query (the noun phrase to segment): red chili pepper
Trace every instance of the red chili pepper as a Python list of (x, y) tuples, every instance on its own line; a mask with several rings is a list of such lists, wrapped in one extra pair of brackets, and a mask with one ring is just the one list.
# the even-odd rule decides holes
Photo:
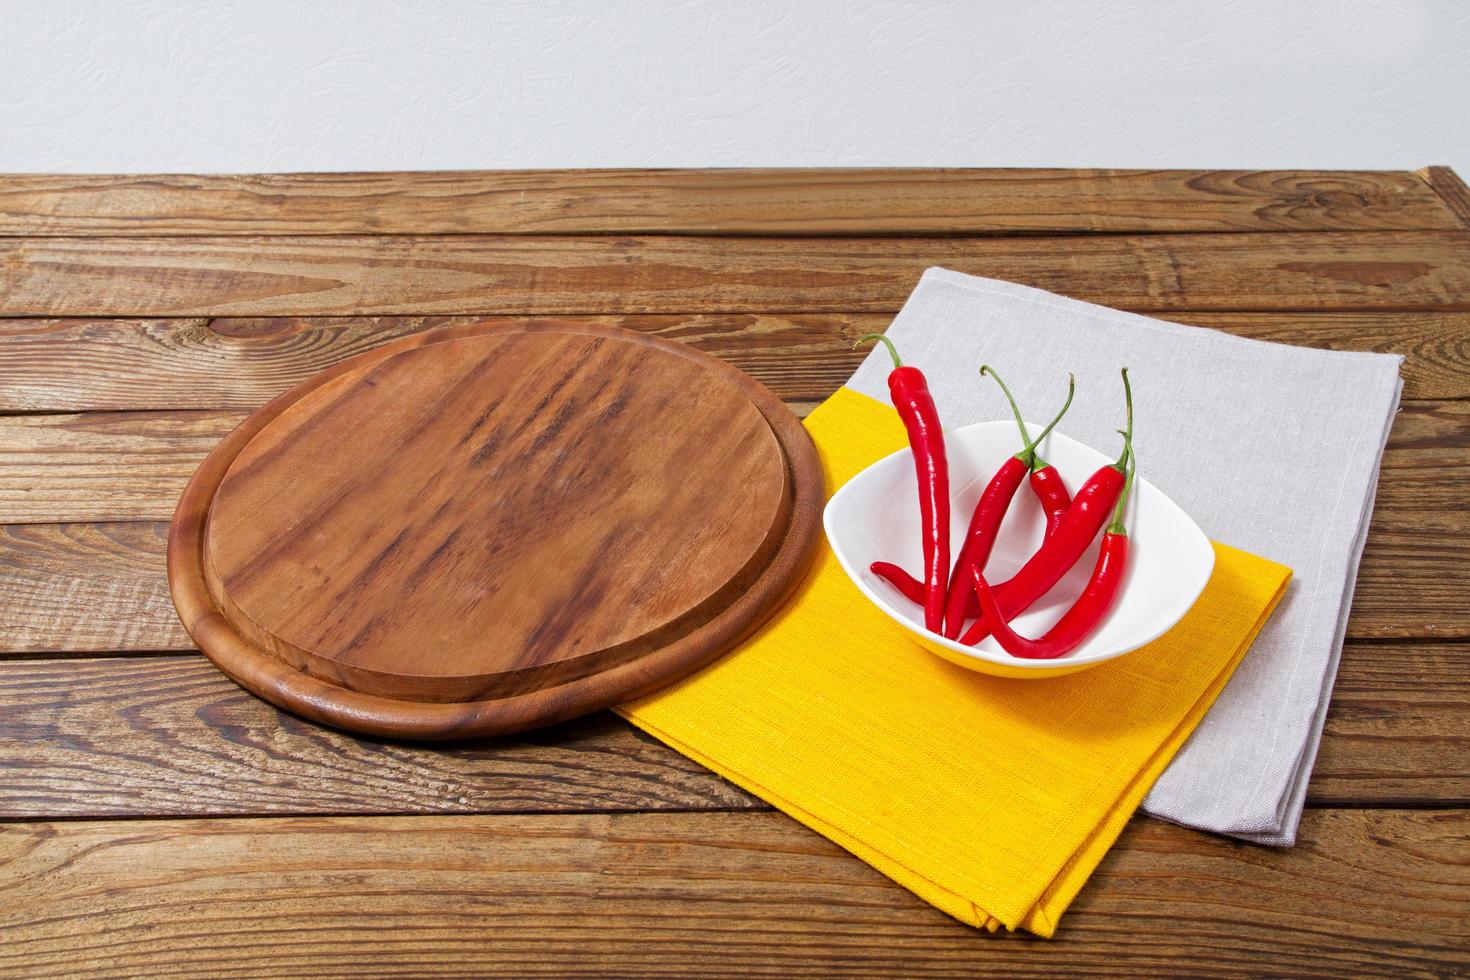
[(959, 636), (974, 589), (971, 569), (985, 569), (1001, 523), (1021, 482), (1034, 465), (1036, 445), (1047, 436), (1065, 414), (1075, 392), (1075, 378), (1069, 377), (1069, 393), (1063, 408), (1034, 441), (1030, 439), (1017, 405), (1009, 389), (995, 371), (987, 366), (981, 366), (980, 373), (994, 378), (1008, 400), (1022, 437), (1022, 450), (1004, 462), (984, 489), (973, 513), (949, 586), (944, 615), (944, 635), (951, 640)]
[[(1048, 536), (1072, 500), (1054, 467), (1037, 458), (1037, 462), (1042, 463), (1042, 468), (1033, 473), (1031, 477), (1034, 488), (1039, 480), (1050, 481), (1048, 493)], [(924, 585), (897, 564), (881, 561), (870, 564), (870, 571), (885, 581), (908, 600), (922, 606), (924, 602)], [(965, 590), (965, 606), (963, 614), (965, 621), (980, 616), (980, 608), (973, 586)], [(1069, 378), (1069, 405), (1074, 388), (1075, 380)], [(1057, 507), (1056, 522), (1051, 520), (1050, 507)], [(951, 587), (959, 580), (952, 574)], [(957, 561), (956, 570), (961, 567)]]
[(870, 564), (870, 570), (892, 586), (911, 602), (923, 606), (925, 602), (925, 586), (899, 566), (890, 562), (878, 561)]
[[(888, 562), (878, 561), (870, 564), (870, 571), (884, 580), (906, 598), (918, 605), (922, 606), (924, 602), (924, 585), (901, 567)], [(966, 620), (981, 616), (978, 600), (972, 587), (968, 592), (965, 613)]]
[(1045, 515), (1045, 537), (1050, 537), (1055, 533), (1071, 503), (1071, 497), (1060, 474), (1054, 466), (1044, 463), (1038, 468), (1034, 468), (1029, 477), (1029, 483)]
[[(1044, 539), (1055, 532), (1071, 502), (1071, 497), (1060, 474), (1055, 467), (1033, 452), (1033, 459), (1029, 481), (1034, 494), (1042, 508), (1045, 519)], [(1072, 399), (1069, 391), (1068, 405)]]
[[(1027, 563), (1009, 580), (994, 587), (994, 596), (998, 609), (1006, 621), (1024, 611), (1054, 586), (1079, 559), (1107, 520), (1124, 486), (1126, 463), (1130, 456), (1133, 425), (1131, 391), (1125, 367), (1123, 374), (1128, 420), (1124, 448), (1118, 460), (1097, 470), (1081, 487), (1054, 534), (1044, 540), (1042, 545)], [(986, 618), (981, 616), (960, 639), (961, 644), (974, 645), (990, 633)], [(969, 576), (977, 593), (982, 581), (981, 570), (972, 567)]]
[[(908, 600), (920, 606), (924, 605), (924, 585), (899, 566), (889, 562), (879, 561), (870, 564), (870, 571), (885, 581)], [(966, 590), (966, 600), (964, 614), (966, 620), (981, 617), (981, 611), (974, 587)], [(994, 587), (1010, 595), (1010, 581)], [(1046, 538), (1050, 538), (1055, 531), (1055, 527), (1049, 518)], [(1064, 509), (1057, 514), (1057, 526), (1065, 515)], [(1072, 501), (1068, 495), (1068, 505)]]
[(1029, 639), (1015, 632), (1004, 618), (990, 587), (980, 578), (978, 587), (979, 601), (985, 623), (1002, 648), (1015, 657), (1029, 659), (1054, 659), (1072, 651), (1086, 639), (1110, 609), (1120, 588), (1128, 557), (1128, 539), (1123, 517), (1136, 466), (1130, 451), (1124, 487), (1113, 512), (1113, 519), (1103, 536), (1097, 560), (1087, 586), (1074, 603), (1052, 628), (1037, 640)]
[(893, 342), (881, 334), (868, 334), (858, 344), (874, 338), (887, 346), (895, 367), (888, 377), (891, 400), (905, 425), (915, 466), (921, 515), (923, 556), (925, 572), (925, 623), (927, 629), (938, 632), (942, 625), (950, 564), (949, 544), (950, 504), (948, 470), (943, 434), (934, 402), (923, 373), (916, 368), (903, 366)]

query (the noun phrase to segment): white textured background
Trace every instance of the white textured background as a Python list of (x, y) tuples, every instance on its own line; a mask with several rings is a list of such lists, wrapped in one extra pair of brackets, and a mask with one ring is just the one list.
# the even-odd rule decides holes
[(683, 0), (541, 0), (534, 2), (291, 0), (195, 0), (191, 2), (0, 1), (0, 171), (213, 172), (599, 166), (845, 165), (1400, 168), (1445, 162), (1470, 177), (1470, 4), (1460, 0), (1173, 0), (1017, 0), (1009, 3), (924, 0)]

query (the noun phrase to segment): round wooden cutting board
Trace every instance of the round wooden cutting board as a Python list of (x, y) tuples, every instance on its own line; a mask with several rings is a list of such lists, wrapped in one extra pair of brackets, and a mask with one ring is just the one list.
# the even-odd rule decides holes
[(349, 359), (281, 396), (248, 418), (202, 463), (180, 500), (170, 534), (167, 573), (181, 620), (204, 652), (231, 678), (269, 701), (318, 721), (376, 735), (437, 739), (504, 733), (550, 724), (624, 701), (681, 678), (730, 648), (783, 599), (802, 572), (818, 531), (823, 492), (820, 465), (805, 430), (778, 399), (746, 374), (683, 345), (624, 330), (545, 320), (511, 325), (478, 325), (417, 335)]

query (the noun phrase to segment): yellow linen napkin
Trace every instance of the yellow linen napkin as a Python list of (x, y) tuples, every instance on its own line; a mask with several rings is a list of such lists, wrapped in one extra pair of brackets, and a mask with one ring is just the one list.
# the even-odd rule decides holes
[[(683, 682), (618, 710), (634, 724), (820, 832), (946, 913), (978, 928), (1021, 927), (1047, 937), (1164, 767), (1204, 715), (1283, 593), (1290, 569), (1218, 543), (1212, 581), (1186, 617), (1161, 639), (1120, 659), (1061, 678), (1031, 681), (996, 678), (963, 669), (925, 651), (855, 589), (823, 540), (806, 581), (761, 630), (736, 650)], [(806, 424), (822, 459), (829, 493), (874, 461), (905, 445), (904, 430), (892, 408), (844, 387), (811, 414)]]

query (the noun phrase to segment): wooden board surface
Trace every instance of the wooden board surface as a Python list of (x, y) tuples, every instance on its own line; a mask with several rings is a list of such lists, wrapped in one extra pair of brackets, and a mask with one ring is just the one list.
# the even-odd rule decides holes
[[(683, 975), (695, 957), (710, 975), (1232, 974), (1456, 974), (1470, 969), (1470, 884), (1465, 880), (1470, 636), (1470, 248), (1465, 185), (1445, 167), (1414, 174), (1052, 171), (477, 174), (248, 177), (0, 178), (0, 335), (0, 772), (0, 976), (321, 972)], [(1299, 847), (1274, 852), (1136, 818), (1049, 943), (967, 931), (755, 799), (606, 714), (509, 740), (424, 746), (350, 736), (282, 713), (238, 689), (197, 654), (169, 605), (162, 558), (172, 500), (204, 454), (251, 410), (308, 376), (383, 343), (491, 316), (563, 315), (686, 343), (752, 373), (802, 415), (857, 365), (850, 341), (885, 325), (925, 264), (968, 269), (1263, 340), (1404, 353), (1405, 405), (1395, 424)]]
[(206, 456), (179, 500), (169, 539), (169, 582), (181, 620), (205, 653), (243, 687), (308, 718), (378, 736), (449, 739), (527, 730), (574, 718), (665, 686), (712, 660), (756, 626), (795, 585), (816, 542), (825, 492), (814, 446), (792, 414), (761, 385), (717, 359), (655, 336), (597, 324), (522, 321), (471, 325), (417, 334), (340, 362), (254, 412)]

